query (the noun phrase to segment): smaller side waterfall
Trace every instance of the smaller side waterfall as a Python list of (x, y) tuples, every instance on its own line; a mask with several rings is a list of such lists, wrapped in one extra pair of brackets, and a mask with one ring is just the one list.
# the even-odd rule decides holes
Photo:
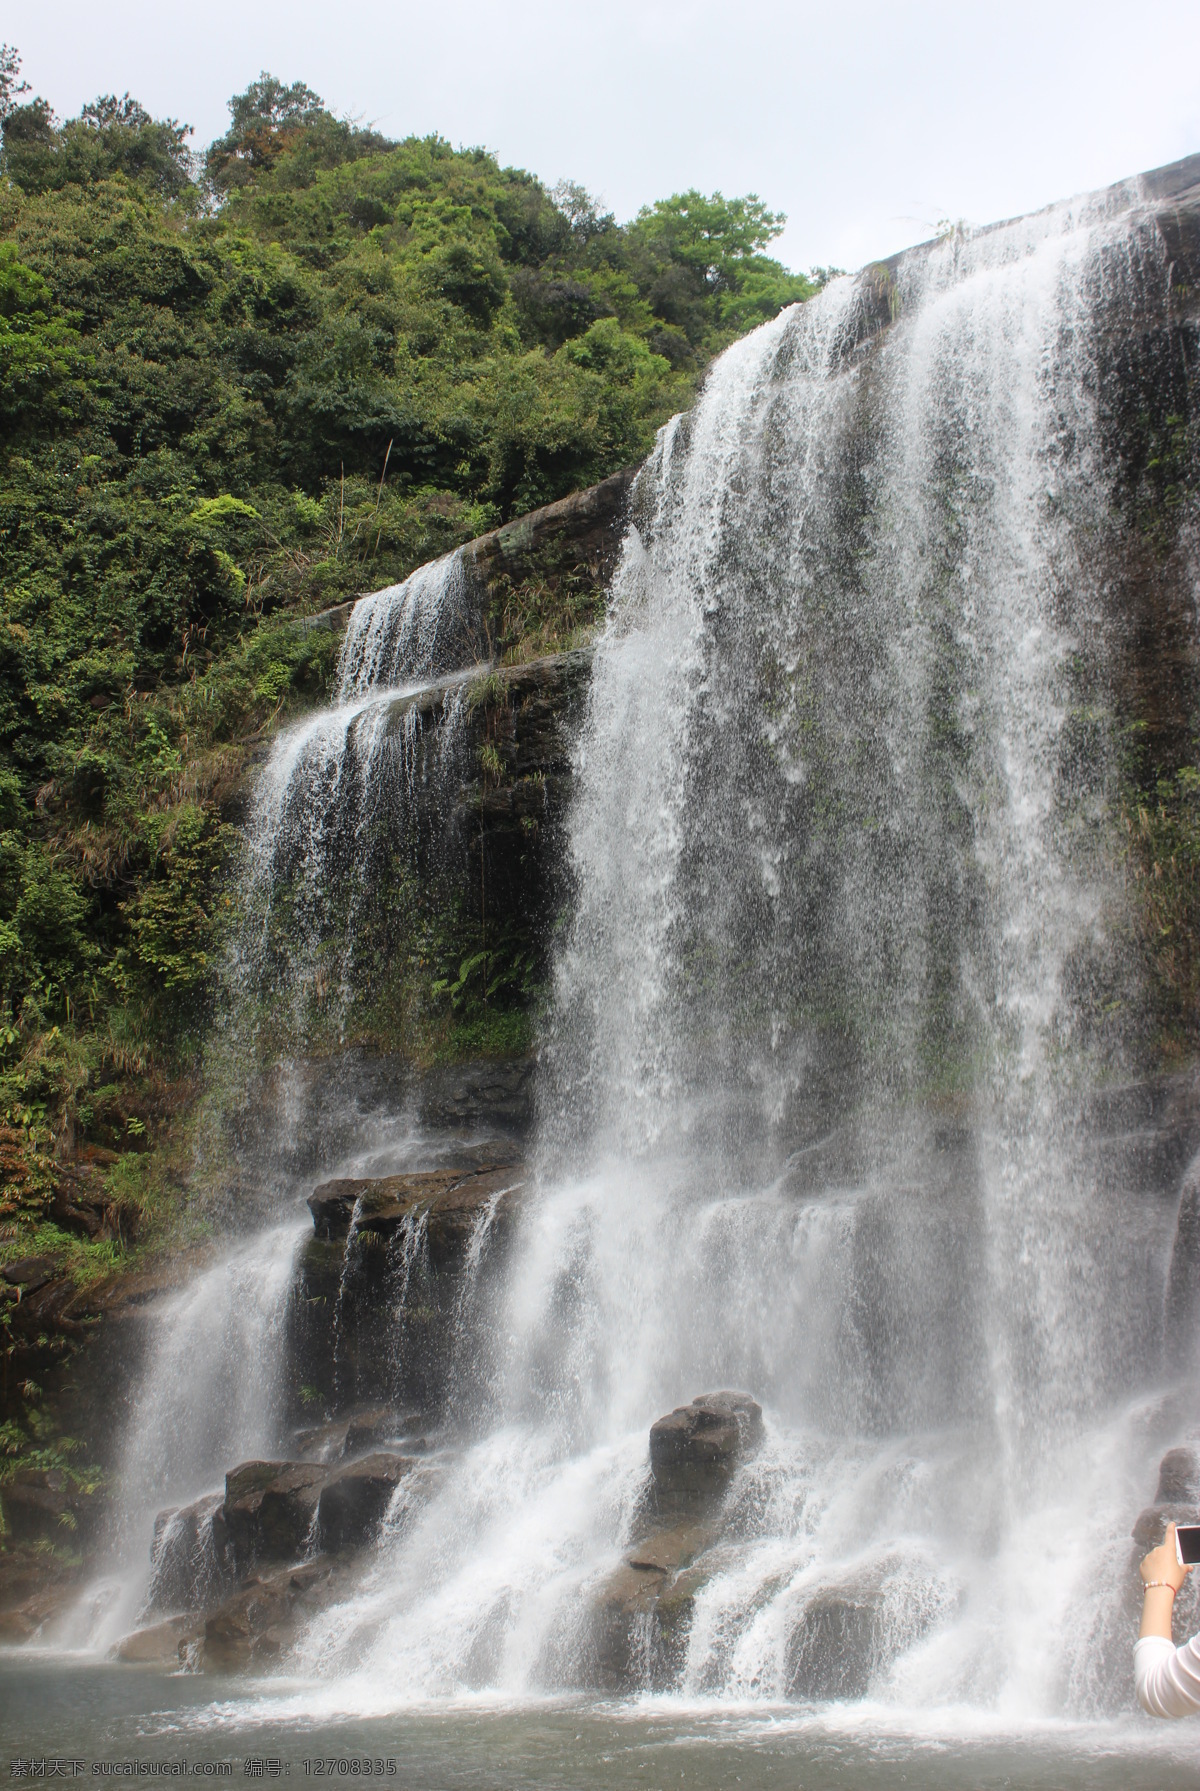
[(339, 665), (338, 700), (345, 702), (375, 689), (432, 677), (450, 666), (480, 659), (461, 550), (417, 568), (406, 580), (359, 599), (352, 613)]
[(279, 735), (257, 783), (247, 832), (239, 901), (243, 921), (230, 963), (230, 1008), (239, 1032), (250, 1014), (255, 1031), (266, 1011), (299, 1036), (316, 1022), (322, 1032), (338, 1038), (354, 987), (369, 981), (358, 951), (371, 931), (370, 904), (383, 888), (403, 899), (405, 878), (427, 875), (445, 849), (443, 821), (454, 782), (464, 775), (462, 728), (468, 679), (478, 668), (477, 631), (461, 551), (414, 570), (407, 580), (360, 599), (351, 616), (339, 663), (336, 701)]
[[(71, 1622), (94, 1643), (107, 1646), (141, 1617), (180, 1600), (180, 1575), (204, 1576), (210, 1551), (202, 1508), (231, 1464), (284, 1448), (289, 1416), (287, 1365), (299, 1246), (312, 1229), (304, 1203), (315, 1165), (372, 1172), (404, 1163), (413, 1143), (404, 1114), (364, 1111), (360, 1090), (339, 1090), (355, 1142), (346, 1154), (347, 1124), (329, 1126), (307, 1158), (286, 1135), (312, 1133), (317, 1113), (293, 1112), (288, 1090), (306, 1079), (290, 1061), (296, 1043), (319, 1048), (323, 1026), (336, 1034), (373, 941), (374, 897), (403, 904), (418, 878), (425, 883), (444, 843), (438, 836), (455, 778), (462, 774), (467, 683), (477, 667), (463, 557), (456, 551), (356, 604), (342, 649), (334, 703), (280, 734), (255, 784), (238, 896), (241, 925), (225, 970), (225, 1020), (210, 1043), (207, 1064), (213, 1122), (200, 1144), (225, 1182), (244, 1179), (228, 1155), (229, 1130), (255, 1068), (270, 1072), (258, 1092), (261, 1105), (270, 1083), (277, 1122), (254, 1113), (252, 1199), (239, 1201), (231, 1236), (211, 1264), (151, 1317), (146, 1360), (131, 1406), (116, 1476), (119, 1490), (111, 1544), (113, 1574), (91, 1588)], [(174, 1505), (182, 1511), (155, 1529), (155, 1518)]]
[[(293, 1217), (239, 1241), (162, 1304), (152, 1317), (146, 1364), (135, 1394), (116, 1475), (120, 1493), (112, 1542), (113, 1570), (90, 1588), (72, 1621), (93, 1645), (108, 1646), (129, 1630), (161, 1591), (164, 1536), (154, 1535), (155, 1516), (169, 1506), (183, 1507), (220, 1484), (226, 1464), (235, 1459), (268, 1454), (277, 1447), (282, 1423), (284, 1349), (294, 1260), (304, 1229)], [(200, 1564), (208, 1538), (194, 1535), (189, 1540)]]

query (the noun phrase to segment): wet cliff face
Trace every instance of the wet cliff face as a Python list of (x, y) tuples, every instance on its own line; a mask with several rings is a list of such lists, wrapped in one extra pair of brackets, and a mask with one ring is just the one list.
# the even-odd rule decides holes
[[(688, 891), (673, 922), (698, 1000), (688, 1034), (715, 1047), (712, 1013), (728, 1018), (725, 1086), (751, 1032), (780, 1027), (768, 989), (820, 1039), (802, 1076), (811, 1128), (872, 1061), (885, 1081), (944, 1097), (965, 1084), (978, 1041), (961, 971), (965, 951), (982, 986), (1003, 975), (982, 927), (987, 895), (971, 808), (994, 771), (980, 747), (988, 722), (971, 710), (988, 641), (972, 627), (969, 582), (998, 550), (979, 520), (1008, 480), (1038, 512), (1027, 546), (1051, 567), (1055, 622), (1074, 645), (1046, 683), (1045, 700), (1063, 711), (1052, 797), (1080, 864), (1104, 856), (1128, 887), (1064, 970), (1073, 1029), (1111, 1073), (1175, 1068), (1194, 1051), (1200, 963), (1195, 954), (1200, 805), (1194, 785), (1198, 691), (1191, 545), (1196, 531), (1197, 193), (1193, 161), (1146, 179), (1139, 222), (1096, 253), (1042, 377), (1063, 390), (1058, 422), (1034, 443), (1013, 411), (1010, 456), (975, 447), (977, 418), (1004, 405), (986, 379), (1022, 379), (1017, 362), (974, 385), (927, 322), (930, 373), (920, 489), (896, 475), (897, 342), (926, 304), (923, 287), (982, 254), (994, 233), (914, 250), (863, 272), (833, 345), (856, 395), (812, 427), (820, 519), (800, 550), (789, 531), (798, 502), (787, 368), (798, 333), (784, 328), (762, 427), (765, 477), (723, 529), (707, 655), (720, 669), (701, 694), (687, 776), (694, 792), (682, 854)], [(354, 1045), (419, 1061), (529, 1048), (529, 1013), (545, 983), (548, 941), (572, 905), (562, 823), (570, 799), (571, 745), (586, 710), (590, 657), (569, 645), (600, 618), (629, 511), (631, 475), (622, 475), (471, 544), (456, 561), (457, 597), (439, 611), (456, 675), (353, 722), (354, 751), (325, 776), (319, 887), (305, 889), (302, 865), (275, 861), (269, 945), (256, 970), (262, 992), (291, 987), (293, 1032), (322, 1050)], [(764, 828), (807, 843), (785, 918), (753, 832), (726, 819), (738, 805)], [(869, 950), (837, 905), (848, 879), (895, 885), (896, 903)], [(922, 1016), (914, 1036), (895, 1037), (895, 986), (915, 948), (924, 956)], [(647, 551), (670, 522), (646, 473), (632, 496)], [(916, 603), (910, 660), (885, 615), (888, 585)], [(761, 739), (730, 724), (746, 700), (774, 715)], [(906, 676), (921, 693), (898, 738), (895, 697)], [(1015, 316), (979, 312), (978, 329), (1012, 330)], [(680, 460), (698, 421), (686, 417), (672, 433)], [(311, 965), (296, 1007), (296, 962), (307, 953)], [(1094, 203), (1127, 206), (1128, 190)]]
[(571, 899), (562, 829), (570, 798), (573, 748), (586, 702), (590, 631), (603, 607), (606, 585), (622, 536), (632, 474), (623, 474), (495, 532), (357, 606), (343, 644), (338, 700), (276, 741), (243, 815), (246, 843), (235, 898), (239, 926), (224, 981), (225, 1010), (208, 1055), (211, 1178), (250, 1188), (279, 1156), (302, 1161), (306, 1138), (328, 1133), (282, 1113), (274, 1088), (305, 1083), (304, 1062), (324, 1064), (316, 1083), (346, 1080), (335, 1064), (352, 1054), (361, 1088), (364, 1060), (387, 1066), (364, 1074), (395, 1092), (431, 1066), (524, 1056), (532, 1045), (532, 1016), (544, 988), (551, 939)]

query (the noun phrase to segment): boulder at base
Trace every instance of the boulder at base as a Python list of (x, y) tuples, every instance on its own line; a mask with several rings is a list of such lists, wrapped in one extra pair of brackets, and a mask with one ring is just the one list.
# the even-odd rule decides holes
[(207, 1670), (236, 1670), (252, 1664), (277, 1661), (292, 1643), (302, 1622), (337, 1596), (339, 1581), (334, 1567), (327, 1559), (320, 1559), (254, 1577), (206, 1620), (200, 1664)]

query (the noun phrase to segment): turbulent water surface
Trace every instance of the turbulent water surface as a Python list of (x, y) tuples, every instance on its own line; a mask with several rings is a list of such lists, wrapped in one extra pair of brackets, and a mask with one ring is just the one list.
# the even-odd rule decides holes
[[(1124, 1786), (1149, 1732), (1131, 1730), (1127, 1533), (1164, 1447), (1191, 1433), (1194, 1407), (1162, 1378), (1162, 1304), (1175, 1207), (1132, 1190), (1092, 1136), (1088, 1092), (1124, 1077), (1141, 996), (1123, 950), (1123, 886), (1113, 832), (1112, 628), (1101, 555), (1113, 511), (1100, 399), (1108, 308), (1166, 302), (1163, 254), (1132, 189), (905, 257), (883, 301), (891, 327), (871, 332), (864, 284), (843, 279), (726, 352), (692, 414), (668, 426), (640, 478), (578, 750), (570, 842), (578, 894), (542, 1053), (535, 1183), (502, 1287), (465, 1316), (454, 1469), (406, 1482), (355, 1597), (314, 1618), (289, 1669), (304, 1685), (252, 1695), (146, 1682), (108, 1732), (227, 1746), (388, 1750), (402, 1736), (410, 1777), (448, 1784), (613, 1783)], [(588, 1687), (588, 1599), (619, 1562), (645, 1490), (647, 1426), (674, 1405), (716, 1385), (751, 1390), (766, 1410), (766, 1444), (733, 1484), (723, 1543), (708, 1559), (683, 1649), (666, 1676), (648, 1641), (643, 1703), (620, 1708), (555, 1703)], [(284, 742), (262, 782), (253, 873), (267, 902), (284, 865), (318, 903), (330, 840), (353, 835), (404, 757), (380, 758), (386, 693), (471, 661), (455, 616), (456, 571), (418, 573), (402, 603), (360, 605), (345, 652), (341, 704)], [(179, 1368), (214, 1309), (185, 1291), (141, 1400), (138, 1436), (187, 1434), (172, 1493), (200, 1491), (271, 1428), (270, 1393), (203, 1388), (223, 1409), (219, 1436), (187, 1405)], [(871, 1612), (850, 1701), (823, 1705), (802, 1640), (832, 1593)], [(275, 1214), (254, 1304), (235, 1298), (234, 1350), (270, 1359), (276, 1278), (304, 1214), (295, 1177)], [(1185, 1769), (1161, 1736), (1137, 1783), (1183, 1784)], [(72, 1667), (98, 1710), (114, 1681)]]
[[(1104, 1725), (993, 1726), (966, 1712), (939, 1723), (897, 1724), (895, 1710), (866, 1705), (820, 1712), (808, 1710), (595, 1704), (566, 1699), (524, 1705), (477, 1699), (407, 1713), (354, 1718), (322, 1716), (301, 1693), (266, 1700), (243, 1685), (124, 1670), (98, 1663), (66, 1666), (28, 1659), (0, 1662), (0, 1748), (11, 1761), (59, 1757), (69, 1776), (71, 1759), (112, 1764), (186, 1761), (193, 1770), (228, 1762), (238, 1783), (250, 1772), (300, 1782), (319, 1776), (351, 1777), (338, 1763), (351, 1761), (404, 1791), (524, 1791), (530, 1787), (590, 1791), (598, 1784), (621, 1791), (865, 1791), (1128, 1791), (1132, 1783), (1163, 1791), (1189, 1791), (1195, 1782), (1194, 1749), (1176, 1732), (1151, 1736)], [(41, 1713), (36, 1730), (18, 1714), (33, 1699)]]

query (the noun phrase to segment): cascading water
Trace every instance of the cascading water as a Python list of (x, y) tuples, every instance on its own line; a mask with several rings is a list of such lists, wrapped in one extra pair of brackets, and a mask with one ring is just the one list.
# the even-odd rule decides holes
[(1106, 589), (1097, 569), (1113, 503), (1101, 421), (1106, 311), (1130, 293), (1161, 308), (1168, 278), (1161, 248), (1132, 189), (968, 238), (955, 237), (788, 312), (721, 357), (693, 414), (668, 426), (640, 480), (578, 754), (571, 841), (578, 896), (542, 1062), (538, 1171), (499, 1309), (473, 1343), (484, 1394), (466, 1455), (449, 1474), (406, 1483), (362, 1591), (310, 1625), (302, 1662), (335, 1680), (331, 1708), (372, 1707), (486, 1686), (509, 1696), (596, 1682), (595, 1601), (622, 1558), (646, 1492), (646, 1426), (706, 1385), (745, 1386), (765, 1403), (768, 1439), (732, 1485), (724, 1528), (690, 1587), (683, 1645), (665, 1659), (645, 1637), (643, 1681), (695, 1697), (872, 1696), (901, 1707), (976, 1704), (1009, 1716), (1117, 1709), (1129, 1702), (1121, 1594), (1130, 1511), (1181, 1410), (1154, 1391), (1173, 1210), (1130, 1201), (1088, 1136), (1087, 1091), (1121, 1071), (1126, 1035), (1094, 1017), (1137, 1005), (1121, 946), (1124, 894), (1111, 823), (1116, 758)]
[[(208, 1071), (221, 1096), (244, 1083), (263, 1025), (279, 1026), (279, 996), (283, 998), (282, 1044), (295, 1043), (319, 1006), (344, 1007), (353, 960), (337, 944), (353, 934), (357, 906), (376, 867), (380, 836), (385, 852), (403, 844), (413, 805), (423, 698), (437, 697), (436, 768), (444, 776), (454, 773), (464, 686), (474, 667), (472, 623), (460, 554), (455, 553), (356, 603), (340, 657), (337, 704), (278, 737), (256, 786), (239, 897), (246, 917), (225, 975), (232, 1013), (209, 1052)], [(113, 1571), (90, 1587), (68, 1628), (107, 1646), (154, 1606), (164, 1571), (177, 1577), (176, 1551), (147, 1547), (155, 1515), (171, 1502), (184, 1505), (219, 1485), (229, 1462), (279, 1451), (285, 1432), (284, 1364), (296, 1250), (308, 1230), (306, 1161), (289, 1169), (287, 1145), (275, 1138), (271, 1173), (241, 1219), (242, 1233), (183, 1290), (157, 1310), (117, 1472), (119, 1521), (111, 1545)], [(357, 1113), (351, 1099), (341, 1125), (330, 1126), (316, 1157), (331, 1172), (386, 1171), (406, 1162), (415, 1147), (410, 1116)], [(304, 1116), (290, 1112), (286, 1086), (295, 1079), (286, 1060), (280, 1068), (282, 1131), (304, 1130)], [(340, 878), (342, 907), (330, 904), (330, 888)], [(203, 1573), (204, 1537), (192, 1548)]]
[[(576, 758), (570, 841), (576, 897), (542, 1049), (534, 1173), (501, 1285), (473, 1286), (495, 1205), (484, 1214), (454, 1316), (453, 1446), (405, 1475), (355, 1590), (312, 1619), (288, 1668), (311, 1676), (296, 1710), (364, 1713), (482, 1690), (507, 1699), (613, 1683), (699, 1701), (870, 1699), (892, 1712), (989, 1711), (1003, 1722), (1128, 1708), (1127, 1533), (1156, 1457), (1195, 1417), (1162, 1375), (1162, 1303), (1175, 1210), (1134, 1188), (1092, 1128), (1095, 1089), (1119, 1082), (1136, 1039), (1139, 1001), (1113, 817), (1119, 750), (1112, 611), (1103, 550), (1116, 525), (1103, 390), (1111, 316), (1165, 303), (1164, 253), (1133, 188), (967, 238), (955, 236), (787, 312), (720, 358), (693, 413), (668, 425), (640, 478)], [(452, 669), (474, 657), (460, 562), (453, 556), (356, 608), (342, 656), (337, 704), (279, 740), (256, 793), (243, 895), (251, 919), (234, 972), (265, 1006), (281, 988), (301, 1028), (327, 990), (343, 1006), (354, 990), (356, 897), (378, 872), (374, 826), (409, 812), (418, 696), (435, 682), (453, 755)], [(211, 1488), (237, 1456), (279, 1445), (273, 1350), (310, 1176), (287, 1173), (271, 1197), (270, 1271), (245, 1300), (238, 1243), (161, 1321), (126, 1458), (131, 1534), (159, 1504)], [(602, 1613), (648, 1513), (647, 1426), (706, 1387), (746, 1388), (764, 1404), (765, 1440), (732, 1480), (719, 1526), (694, 1525), (672, 1612), (638, 1605), (615, 1665)], [(361, 1173), (401, 1161), (403, 1139), (321, 1154)], [(139, 1452), (151, 1434), (188, 1447), (147, 1467)], [(241, 1398), (237, 1353), (259, 1361), (258, 1394)], [(403, 1249), (394, 1298), (405, 1300), (419, 1221)], [(171, 1559), (207, 1571), (189, 1531)]]
[(256, 785), (239, 906), (246, 917), (232, 978), (243, 1008), (246, 988), (283, 990), (289, 1020), (301, 1032), (316, 1009), (333, 1007), (334, 1023), (349, 1001), (359, 909), (388, 852), (413, 849), (420, 738), (431, 698), (438, 700), (437, 766), (444, 780), (455, 771), (465, 681), (479, 660), (461, 553), (455, 552), (416, 570), (405, 582), (360, 599), (352, 612), (339, 662), (336, 704), (280, 735)]

